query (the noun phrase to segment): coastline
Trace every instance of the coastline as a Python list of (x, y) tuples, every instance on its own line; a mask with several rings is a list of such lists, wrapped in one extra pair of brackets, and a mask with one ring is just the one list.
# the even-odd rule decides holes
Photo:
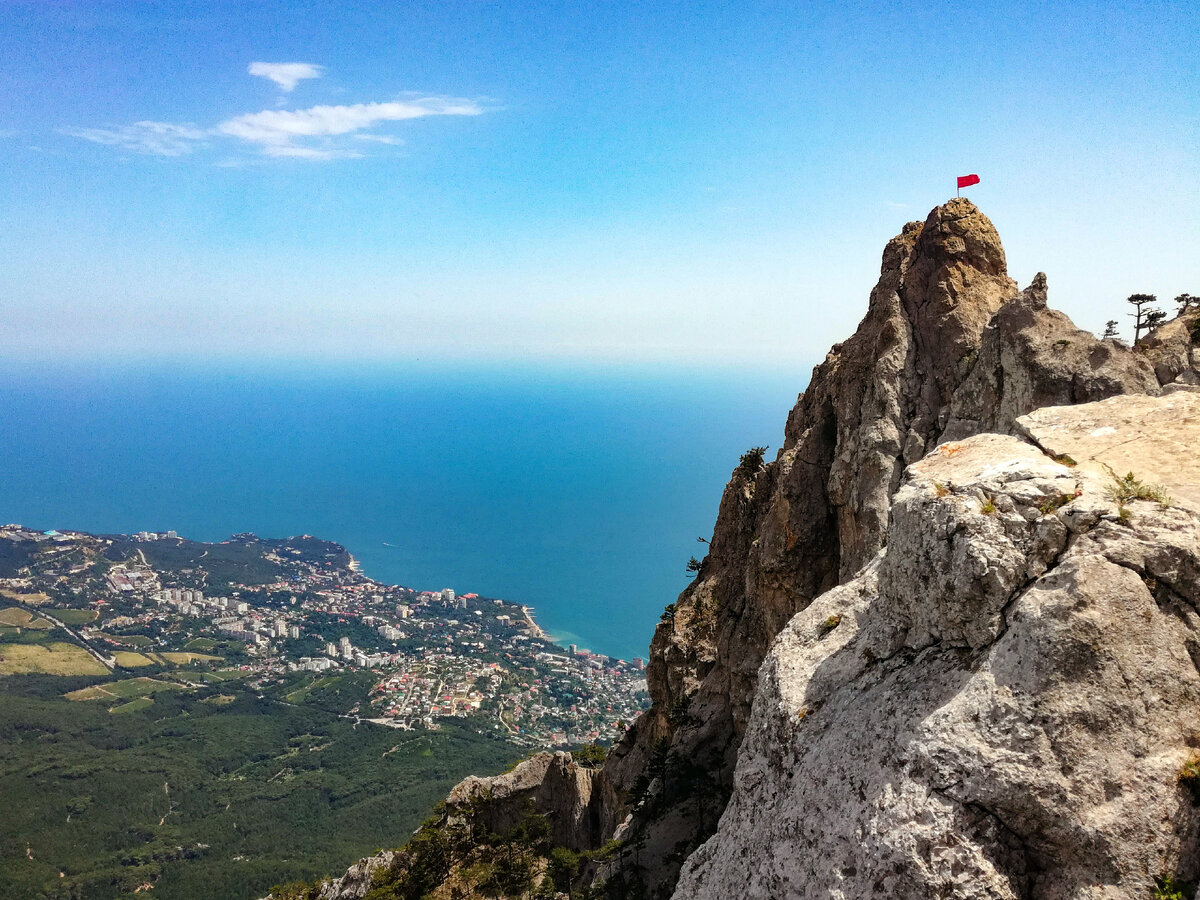
[(520, 606), (528, 629), (535, 637), (556, 643), (538, 626), (533, 617), (532, 613), (533, 607), (524, 605)]
[[(572, 642), (580, 647), (587, 646), (584, 638), (572, 632), (561, 632), (557, 634), (548, 632), (537, 623), (534, 614), (536, 607), (507, 600), (501, 600), (507, 605), (520, 608), (525, 627), (531, 636), (548, 642), (566, 650)], [(389, 583), (380, 581), (364, 572), (361, 562), (343, 545), (350, 559), (347, 567), (356, 573), (380, 584)], [(598, 655), (607, 656), (621, 662), (630, 662), (632, 656), (628, 658), (599, 651)]]

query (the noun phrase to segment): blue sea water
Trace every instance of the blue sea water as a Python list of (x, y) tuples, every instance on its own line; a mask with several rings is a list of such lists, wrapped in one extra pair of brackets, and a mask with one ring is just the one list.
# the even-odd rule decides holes
[(654, 368), (572, 369), (564, 366), (356, 365), (234, 366), (181, 362), (138, 369), (115, 367), (4, 368), (0, 377), (0, 520), (44, 528), (69, 528), (108, 533), (173, 529), (192, 539), (214, 541), (245, 530), (272, 537), (310, 533), (345, 545), (375, 579), (422, 589), (449, 587), (533, 605), (540, 624), (556, 638), (624, 658), (644, 656), (658, 615), (686, 584), (684, 563), (706, 550), (695, 538), (710, 536), (720, 494), (741, 452), (754, 445), (778, 446), (787, 412), (808, 380), (808, 366), (772, 372)]

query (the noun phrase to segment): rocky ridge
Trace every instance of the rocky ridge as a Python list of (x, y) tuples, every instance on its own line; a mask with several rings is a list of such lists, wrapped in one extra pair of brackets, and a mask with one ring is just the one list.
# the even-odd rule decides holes
[[(1087, 506), (1090, 528), (1109, 527), (1093, 484), (1075, 500), (1084, 472), (1066, 471), (1030, 440), (1054, 442), (1028, 414), (1043, 407), (1087, 403), (1122, 395), (1157, 395), (1160, 378), (1188, 382), (1188, 348), (1169, 341), (1157, 358), (1113, 340), (1100, 341), (1048, 307), (1044, 274), (1023, 291), (1008, 277), (1003, 249), (992, 223), (967, 200), (956, 198), (903, 229), (887, 246), (866, 315), (853, 337), (831, 349), (787, 419), (784, 445), (771, 463), (748, 453), (725, 488), (707, 556), (695, 581), (666, 612), (653, 638), (647, 676), (654, 707), (639, 719), (597, 772), (563, 778), (564, 762), (544, 766), (555, 787), (541, 789), (539, 762), (527, 774), (532, 783), (515, 794), (552, 818), (563, 847), (595, 847), (615, 836), (622, 849), (593, 871), (612, 897), (670, 897), (683, 862), (721, 826), (720, 835), (689, 861), (677, 897), (709, 896), (755, 874), (732, 864), (721, 848), (738, 846), (754, 859), (747, 819), (785, 793), (785, 785), (762, 776), (765, 794), (749, 792), (748, 759), (764, 760), (755, 772), (792, 773), (799, 784), (808, 771), (787, 767), (802, 756), (788, 734), (830, 720), (805, 702), (774, 718), (785, 684), (808, 666), (829, 679), (830, 698), (845, 686), (834, 677), (855, 658), (906, 659), (945, 647), (943, 690), (971, 681), (963, 674), (1009, 633), (1006, 606), (1015, 587), (1061, 564), (1060, 555), (1083, 540), (1069, 522)], [(938, 548), (932, 534), (897, 527), (897, 516), (946, 515), (923, 500), (936, 476), (922, 474), (940, 462), (961, 465), (992, 452), (1024, 461), (1021, 477), (955, 471), (947, 495), (964, 503), (988, 491), (1000, 515), (985, 514), (979, 528), (1005, 529), (1003, 566), (979, 578), (1001, 579), (958, 612), (922, 612), (922, 594), (881, 596), (881, 571), (894, 578), (910, 548), (915, 579), (934, 579)], [(964, 793), (953, 814), (976, 816), (974, 827), (1010, 840), (990, 807)], [(822, 654), (852, 639), (866, 610), (886, 610), (863, 643), (827, 665)], [(815, 642), (784, 680), (780, 653), (766, 657), (778, 634), (779, 642)], [(1072, 496), (1071, 511), (1027, 522), (1029, 509), (1047, 505), (1047, 493)], [(953, 563), (987, 567), (988, 551), (971, 551), (976, 535), (967, 527)], [(888, 689), (898, 704), (910, 687), (919, 706), (921, 685), (896, 681)], [(867, 876), (839, 874), (850, 880), (841, 896), (862, 896)], [(995, 863), (998, 871), (1037, 870), (1027, 852), (1023, 862)], [(888, 759), (859, 760), (889, 774)], [(794, 872), (772, 883), (786, 895)], [(879, 724), (879, 734), (897, 735), (895, 722)], [(493, 791), (494, 779), (480, 779), (474, 790)], [(949, 440), (963, 455), (934, 450)], [(763, 833), (752, 838), (767, 847), (776, 835)], [(953, 573), (943, 573), (944, 589), (953, 589)], [(933, 847), (913, 830), (914, 845)], [(905, 638), (888, 632), (905, 622)], [(809, 886), (834, 869), (811, 875)], [(861, 826), (865, 812), (847, 817)], [(839, 615), (837, 627), (819, 626)]]

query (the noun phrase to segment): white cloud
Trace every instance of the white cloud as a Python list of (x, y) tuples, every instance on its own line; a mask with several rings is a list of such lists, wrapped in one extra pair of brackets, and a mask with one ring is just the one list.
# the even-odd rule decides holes
[(207, 137), (208, 133), (189, 124), (181, 125), (161, 122), (143, 121), (132, 125), (113, 128), (61, 128), (62, 133), (94, 142), (146, 154), (166, 156), (180, 156), (191, 152), (195, 145)]
[[(99, 128), (62, 128), (61, 133), (98, 143), (146, 154), (181, 157), (211, 139), (233, 138), (253, 147), (262, 157), (285, 157), (324, 160), (364, 156), (347, 138), (387, 145), (402, 145), (402, 138), (368, 132), (379, 123), (445, 115), (474, 116), (484, 113), (480, 102), (446, 97), (423, 97), (414, 93), (393, 101), (338, 105), (321, 105), (298, 110), (274, 109), (235, 116), (205, 130), (192, 125), (145, 121), (126, 126)], [(256, 62), (249, 64), (249, 74), (269, 79), (288, 93), (302, 80), (321, 77), (325, 68), (311, 63), (276, 63)]]
[[(414, 100), (334, 106), (317, 106), (301, 110), (270, 110), (238, 116), (221, 123), (216, 131), (258, 145), (265, 154), (275, 156), (307, 156), (311, 158), (332, 158), (326, 152), (343, 156), (348, 155), (324, 148), (312, 148), (294, 142), (307, 138), (327, 139), (365, 130), (381, 122), (405, 120), (440, 115), (480, 115), (484, 110), (475, 102), (464, 100), (433, 97)], [(383, 139), (384, 143), (390, 142), (386, 136), (369, 136)]]
[(307, 63), (278, 63), (252, 62), (248, 68), (249, 74), (269, 79), (279, 86), (284, 92), (291, 92), (301, 80), (318, 78), (322, 76), (324, 70), (323, 66)]
[(322, 149), (288, 144), (263, 147), (263, 153), (268, 156), (275, 157), (287, 157), (317, 160), (345, 159), (350, 158), (361, 158), (362, 154), (354, 151), (337, 149)]
[(342, 135), (368, 128), (382, 121), (397, 121), (437, 115), (479, 115), (483, 110), (473, 102), (438, 98), (426, 98), (410, 102), (391, 102), (333, 106), (317, 106), (301, 110), (270, 110), (239, 116), (222, 123), (218, 128), (223, 133), (252, 142), (266, 144), (286, 142), (298, 137), (316, 137)]
[(404, 140), (398, 137), (387, 135), (379, 135), (367, 133), (353, 135), (356, 140), (365, 141), (388, 145), (400, 146), (404, 144)]

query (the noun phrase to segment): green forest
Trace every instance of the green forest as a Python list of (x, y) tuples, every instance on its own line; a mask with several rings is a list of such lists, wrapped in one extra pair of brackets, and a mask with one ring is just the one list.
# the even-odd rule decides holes
[(259, 897), (273, 884), (338, 872), (363, 855), (402, 843), (455, 782), (467, 774), (503, 770), (521, 756), (520, 749), (449, 722), (437, 731), (401, 731), (343, 718), (330, 711), (366, 685), (337, 679), (298, 692), (296, 682), (267, 695), (240, 681), (201, 682), (186, 690), (155, 689), (149, 680), (13, 674), (0, 680), (0, 793), (6, 804), (0, 820), (0, 881), (8, 898), (117, 898), (153, 884), (153, 897), (224, 900)]

